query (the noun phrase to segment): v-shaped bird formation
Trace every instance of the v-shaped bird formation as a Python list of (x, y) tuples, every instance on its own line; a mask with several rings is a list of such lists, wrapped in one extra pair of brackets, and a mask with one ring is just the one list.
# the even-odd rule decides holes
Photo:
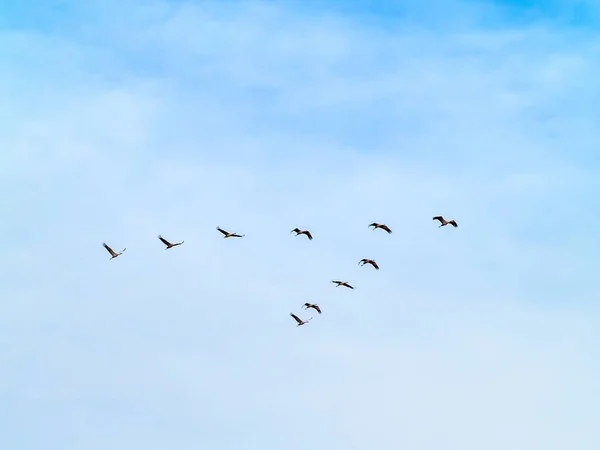
[[(440, 222), (439, 228), (450, 224), (455, 228), (459, 227), (454, 219), (450, 220), (446, 220), (443, 216), (436, 216), (432, 219)], [(222, 234), (224, 239), (233, 237), (242, 238), (246, 235), (227, 231), (218, 226), (215, 228)], [(314, 239), (310, 231), (296, 227), (289, 233), (295, 233), (295, 236), (304, 235), (310, 241)], [(184, 244), (184, 240), (174, 243), (170, 242), (159, 234), (158, 238), (165, 246), (165, 250)], [(364, 258), (359, 261), (359, 266), (371, 265), (375, 270), (381, 269), (374, 259)], [(386, 231), (389, 235), (393, 231), (385, 224), (374, 222), (367, 226), (375, 230), (380, 229)], [(121, 255), (125, 252), (126, 248), (117, 253), (106, 243), (101, 243), (111, 256), (110, 260), (114, 259)], [(351, 290), (356, 289), (348, 281), (338, 280), (331, 280), (337, 287), (345, 287)], [(289, 314), (296, 322), (298, 327), (306, 324), (311, 321), (313, 317), (304, 320), (294, 313)], [(313, 309), (320, 315), (322, 312), (320, 307), (316, 304), (307, 302), (302, 305), (304, 310)]]

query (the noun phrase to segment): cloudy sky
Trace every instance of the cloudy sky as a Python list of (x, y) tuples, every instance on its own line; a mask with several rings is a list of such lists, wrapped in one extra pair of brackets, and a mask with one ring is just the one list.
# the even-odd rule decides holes
[[(600, 9), (595, 2), (288, 0), (277, 1), (5, 0), (0, 3), (0, 224), (3, 233), (0, 286), (0, 447), (9, 450), (282, 450), (440, 450), (596, 450), (600, 439), (600, 314), (599, 300), (600, 134)], [(440, 214), (457, 220), (459, 228), (439, 228), (431, 217)], [(243, 239), (222, 239), (215, 226), (246, 234)], [(157, 234), (185, 244), (165, 252)], [(368, 229), (372, 221), (388, 223), (393, 234)], [(111, 262), (102, 242), (126, 253)], [(294, 227), (309, 228), (315, 240), (288, 233)], [(300, 309), (306, 301), (320, 304), (321, 316)], [(356, 264), (364, 257), (376, 259), (382, 270)], [(349, 280), (357, 289), (335, 288), (331, 279)], [(314, 320), (298, 328), (289, 312)]]

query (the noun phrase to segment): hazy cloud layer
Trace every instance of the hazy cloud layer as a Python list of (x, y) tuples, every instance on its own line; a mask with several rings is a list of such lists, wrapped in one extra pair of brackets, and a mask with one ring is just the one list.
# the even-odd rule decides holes
[[(597, 238), (598, 200), (598, 34), (551, 20), (526, 21), (515, 10), (486, 4), (383, 2), (380, 9), (366, 10), (366, 3), (283, 2), (96, 2), (10, 10), (0, 30), (0, 181), (4, 257), (0, 262), (0, 444), (9, 450), (182, 449), (317, 449), (595, 450), (600, 437), (598, 338)], [(306, 300), (320, 304), (324, 314), (297, 329), (289, 311), (306, 318), (315, 315), (299, 308)], [(458, 220), (459, 228), (439, 228), (430, 218), (439, 214)], [(246, 234), (242, 240), (222, 239), (215, 226)], [(373, 221), (386, 222), (394, 231), (391, 235), (366, 228)], [(156, 235), (186, 244), (165, 252)], [(295, 226), (311, 229), (314, 241), (288, 233)], [(111, 262), (101, 242), (127, 252)], [(377, 260), (382, 270), (356, 265), (363, 256)], [(331, 279), (348, 279), (357, 289), (334, 288)]]

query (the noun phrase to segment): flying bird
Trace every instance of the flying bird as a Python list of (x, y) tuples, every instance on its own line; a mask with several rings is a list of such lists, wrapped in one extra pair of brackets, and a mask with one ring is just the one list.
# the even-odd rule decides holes
[(298, 229), (300, 228), (295, 228), (289, 233), (295, 232), (297, 236), (301, 234), (303, 234), (307, 236), (309, 240), (312, 240), (313, 238), (310, 232), (311, 231), (306, 230)]
[(345, 281), (331, 280), (333, 281), (331, 282), (336, 284), (336, 287), (343, 286), (352, 289), (354, 289), (354, 287), (350, 285), (347, 281)]
[(320, 308), (318, 305), (309, 303), (306, 303), (302, 306), (304, 306), (304, 309), (312, 308), (314, 309), (320, 314), (322, 313)]
[(438, 227), (442, 227), (447, 225), (450, 224), (454, 227), (456, 228), (458, 226), (455, 220), (452, 220), (448, 221), (442, 216), (437, 216), (433, 217), (433, 220), (437, 220), (442, 224)]
[(166, 250), (176, 246), (178, 246), (184, 243), (184, 241), (183, 241), (176, 243), (172, 243), (163, 238), (161, 235), (158, 235), (158, 239), (166, 246), (165, 249)]
[(303, 325), (307, 323), (311, 320), (312, 320), (312, 317), (305, 321), (304, 321), (301, 319), (296, 315), (292, 313), (290, 313), (290, 317), (291, 316), (295, 319), (298, 324), (297, 326), (299, 326)]
[(102, 243), (103, 247), (109, 252), (111, 256), (110, 260), (111, 260), (119, 256), (124, 252), (125, 252), (126, 248), (124, 248), (121, 252), (117, 253), (109, 246), (105, 243)]
[(388, 234), (392, 233), (392, 231), (387, 225), (374, 222), (369, 225), (369, 227), (373, 227), (373, 230), (378, 229), (378, 228), (381, 229), (385, 230)]
[(359, 265), (365, 266), (363, 265), (368, 264), (369, 264), (373, 266), (375, 269), (379, 270), (379, 267), (375, 261), (371, 259), (365, 258), (364, 258), (359, 261)]
[(238, 237), (240, 238), (246, 236), (235, 233), (228, 232), (217, 226), (217, 230), (223, 234), (225, 239), (226, 238), (234, 237)]

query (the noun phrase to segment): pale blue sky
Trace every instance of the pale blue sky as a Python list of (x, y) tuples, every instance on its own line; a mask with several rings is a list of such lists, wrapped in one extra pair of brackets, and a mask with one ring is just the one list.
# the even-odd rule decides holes
[[(284, 450), (597, 450), (600, 439), (600, 318), (598, 278), (600, 48), (597, 4), (557, 2), (519, 7), (517, 2), (168, 1), (0, 2), (0, 228), (4, 235), (0, 290), (0, 448), (8, 450)], [(308, 317), (299, 307), (310, 300), (324, 309), (308, 326), (296, 328), (290, 311)], [(438, 228), (430, 217), (440, 214), (458, 220), (459, 228)], [(242, 240), (222, 240), (215, 226), (247, 234)], [(166, 252), (157, 238), (158, 234), (186, 244)], [(389, 223), (392, 235), (366, 228), (372, 220)], [(125, 254), (112, 262), (100, 244), (104, 241)], [(296, 226), (312, 230), (314, 241), (288, 234)], [(363, 256), (376, 259), (382, 270), (356, 265)], [(331, 279), (351, 280), (356, 291), (333, 287)]]

